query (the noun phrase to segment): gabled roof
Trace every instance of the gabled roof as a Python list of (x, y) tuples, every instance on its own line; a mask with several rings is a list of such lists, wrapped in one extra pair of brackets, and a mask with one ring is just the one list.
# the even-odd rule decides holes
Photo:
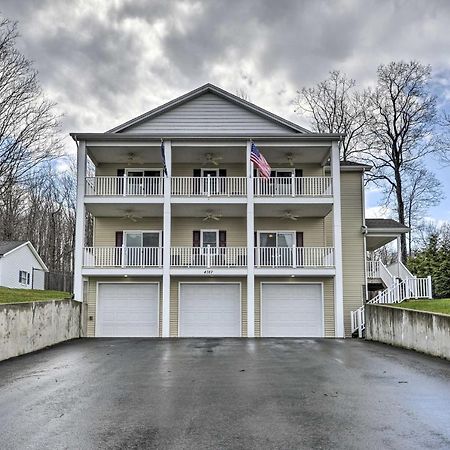
[(40, 264), (44, 271), (49, 272), (47, 267), (30, 241), (0, 241), (0, 258), (4, 257), (13, 252), (25, 246), (29, 246), (28, 247)]
[(117, 126), (105, 133), (119, 133), (131, 127), (169, 111), (198, 97), (207, 93), (212, 93), (233, 103), (243, 108), (267, 119), (277, 124), (285, 127), (296, 133), (310, 133), (308, 130), (294, 123), (280, 117), (254, 104), (239, 97), (212, 84), (208, 83), (183, 95), (143, 114), (137, 117)]
[(28, 241), (0, 241), (0, 257), (9, 252), (21, 246)]

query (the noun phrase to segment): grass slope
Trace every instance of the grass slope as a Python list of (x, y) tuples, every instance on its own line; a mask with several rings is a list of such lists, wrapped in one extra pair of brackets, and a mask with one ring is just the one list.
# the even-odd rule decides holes
[(445, 314), (450, 314), (450, 298), (445, 299), (419, 300), (408, 300), (403, 302), (399, 304), (393, 304), (392, 306), (417, 310), (423, 311), (434, 312)]
[(42, 301), (55, 299), (59, 299), (70, 298), (71, 294), (66, 292), (56, 291), (41, 290), (19, 289), (13, 289), (2, 287), (0, 287), (0, 303), (16, 303), (21, 302)]

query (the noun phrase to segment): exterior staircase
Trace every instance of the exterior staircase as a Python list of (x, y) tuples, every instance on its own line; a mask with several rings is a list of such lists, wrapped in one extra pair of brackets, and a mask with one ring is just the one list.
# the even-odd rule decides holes
[[(400, 303), (407, 299), (432, 298), (432, 290), (431, 277), (423, 278), (418, 278), (412, 274), (401, 261), (387, 266), (380, 261), (369, 261), (367, 269), (367, 277), (373, 279), (381, 279), (386, 288), (378, 293), (375, 297), (367, 301), (367, 303), (374, 304), (387, 304)], [(358, 337), (362, 337), (365, 329), (365, 307), (364, 305), (356, 310), (351, 312), (351, 326), (352, 334), (358, 334)]]

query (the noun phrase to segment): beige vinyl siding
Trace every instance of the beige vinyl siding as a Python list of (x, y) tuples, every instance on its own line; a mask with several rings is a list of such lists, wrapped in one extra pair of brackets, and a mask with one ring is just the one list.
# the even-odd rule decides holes
[[(130, 170), (134, 169), (139, 170), (139, 169), (158, 170), (162, 169), (161, 163), (146, 164), (142, 163), (132, 163), (132, 165), (121, 163), (123, 164), (101, 164), (96, 166), (95, 173), (96, 176), (117, 176), (117, 169), (125, 169)], [(149, 149), (149, 152), (157, 153), (158, 157), (160, 152), (159, 147), (157, 150)]]
[(295, 152), (293, 159), (295, 163), (292, 167), (288, 164), (287, 158), (285, 163), (270, 163), (270, 155), (268, 152), (265, 156), (269, 163), (272, 169), (285, 169), (289, 170), (294, 169), (302, 169), (304, 177), (324, 176), (324, 171), (323, 167), (319, 164), (302, 164), (295, 160)]
[(179, 309), (179, 282), (212, 283), (212, 289), (215, 283), (225, 282), (235, 282), (241, 284), (241, 329), (242, 337), (247, 337), (247, 282), (245, 277), (216, 277), (212, 278), (198, 277), (172, 277), (170, 287), (170, 337), (178, 337)]
[(286, 133), (299, 134), (290, 128), (277, 123), (217, 95), (212, 93), (206, 93), (157, 116), (146, 120), (129, 128), (125, 129), (122, 133), (160, 133), (164, 134), (183, 133), (189, 134), (196, 133), (206, 134), (223, 132), (236, 134), (243, 133)]
[(143, 218), (134, 222), (130, 220), (117, 217), (96, 217), (94, 223), (94, 238), (93, 240), (94, 246), (115, 246), (115, 234), (117, 231), (130, 230), (152, 230), (161, 231), (163, 227), (162, 217), (150, 218)]
[(172, 228), (171, 232), (172, 246), (177, 247), (187, 246), (189, 247), (193, 245), (193, 230), (226, 230), (227, 247), (246, 247), (246, 218), (233, 218), (225, 217), (218, 221), (213, 221), (203, 222), (201, 218), (188, 218), (174, 217), (172, 220)]
[[(245, 150), (243, 150), (243, 160), (242, 164), (234, 163), (236, 164), (219, 164), (217, 167), (212, 164), (203, 165), (202, 163), (195, 164), (189, 163), (191, 164), (173, 164), (172, 169), (172, 176), (181, 177), (193, 177), (193, 173), (194, 169), (225, 169), (227, 176), (234, 177), (246, 177)], [(221, 149), (219, 153), (226, 153), (226, 148)]]
[[(288, 220), (282, 220), (279, 218), (255, 218), (255, 231), (290, 231), (303, 232), (304, 247), (320, 247), (325, 246), (325, 239), (324, 218), (300, 218), (296, 221)], [(246, 232), (244, 228), (242, 232)]]
[(364, 239), (361, 229), (363, 223), (362, 186), (362, 172), (345, 172), (341, 174), (341, 200), (342, 222), (343, 267), (344, 303), (344, 310), (345, 332), (346, 336), (351, 336), (350, 321), (350, 312), (361, 306), (363, 297), (363, 285), (365, 284), (364, 255)]
[[(245, 149), (243, 152), (243, 160), (241, 164), (237, 163), (221, 164), (217, 166), (209, 165), (203, 165), (203, 163), (193, 164), (174, 163), (172, 166), (172, 176), (185, 177), (192, 177), (194, 169), (208, 168), (209, 169), (226, 169), (228, 177), (246, 177)], [(156, 163), (148, 164), (136, 164), (132, 166), (125, 164), (101, 164), (96, 167), (95, 176), (117, 176), (117, 169), (139, 169), (162, 170), (161, 164)], [(294, 168), (303, 170), (303, 176), (307, 177), (318, 176), (324, 176), (323, 168), (317, 164), (296, 164)], [(279, 164), (271, 163), (272, 169), (280, 168), (289, 169), (293, 169), (287, 164)], [(226, 148), (219, 151), (222, 153), (226, 153)], [(154, 152), (159, 152), (159, 150), (148, 150)], [(177, 151), (175, 147), (174, 152)]]
[[(365, 273), (364, 266), (365, 262), (364, 253), (364, 239), (361, 228), (363, 223), (362, 186), (362, 172), (341, 172), (341, 214), (343, 266), (344, 310), (344, 315), (345, 335), (350, 337), (350, 311), (357, 309), (362, 304), (363, 298), (363, 287), (365, 283)], [(333, 239), (333, 214), (331, 213), (325, 218), (326, 240), (329, 244)]]
[(324, 299), (324, 319), (325, 337), (335, 337), (334, 299), (334, 278), (304, 277), (289, 278), (279, 277), (255, 277), (255, 337), (261, 337), (261, 283), (265, 282), (288, 283), (286, 284), (299, 283), (323, 283)]
[[(97, 282), (124, 282), (124, 277), (88, 277), (87, 295), (88, 311), (87, 333), (87, 337), (95, 337), (96, 310), (97, 310), (96, 304), (97, 298)], [(158, 282), (160, 290), (159, 295), (159, 335), (162, 336), (162, 308), (163, 310), (162, 301), (162, 277), (128, 277), (125, 282), (135, 282), (144, 283), (144, 282), (153, 283)]]

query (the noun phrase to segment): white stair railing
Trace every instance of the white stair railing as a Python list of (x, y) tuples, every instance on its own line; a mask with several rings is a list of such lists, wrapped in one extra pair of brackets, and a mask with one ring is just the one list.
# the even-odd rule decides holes
[(370, 279), (381, 279), (387, 287), (391, 286), (395, 281), (395, 276), (391, 272), (382, 262), (378, 260), (372, 261), (367, 261), (367, 277)]
[[(431, 277), (429, 276), (426, 278), (419, 278), (415, 277), (406, 279), (402, 281), (396, 280), (394, 284), (382, 291), (377, 296), (366, 302), (369, 304), (389, 304), (400, 303), (408, 299), (428, 298), (432, 299), (432, 288)], [(358, 336), (362, 337), (365, 326), (365, 309), (364, 305), (359, 308), (351, 312), (351, 329), (352, 333), (358, 332)]]

